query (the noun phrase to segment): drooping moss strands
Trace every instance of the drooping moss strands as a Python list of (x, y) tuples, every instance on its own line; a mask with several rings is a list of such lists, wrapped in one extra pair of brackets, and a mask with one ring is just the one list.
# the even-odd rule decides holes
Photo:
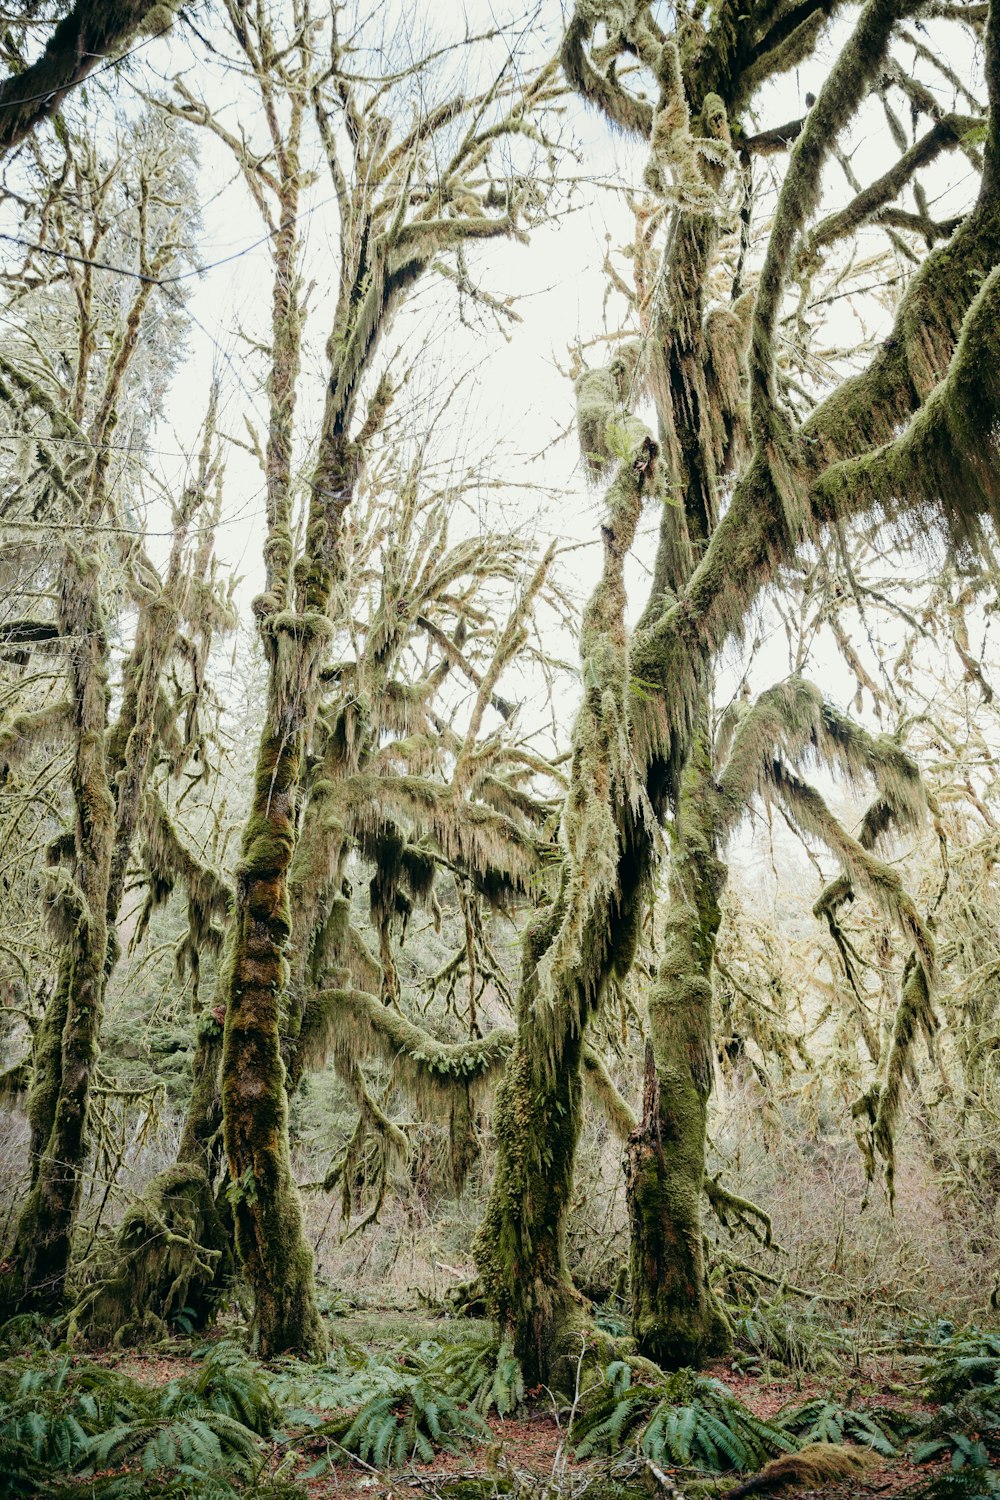
[[(631, 1136), (626, 1159), (635, 1335), (643, 1352), (663, 1363), (698, 1363), (725, 1341), (725, 1322), (706, 1287), (699, 1202), (704, 1183), (705, 1117), (714, 1064), (711, 1015), (714, 950), (726, 871), (721, 859), (725, 845), (755, 795), (781, 798), (794, 821), (810, 836), (819, 836), (897, 916), (907, 932), (922, 934), (925, 960), (930, 961), (929, 939), (894, 871), (870, 855), (870, 847), (891, 823), (902, 829), (919, 827), (928, 803), (916, 766), (893, 739), (872, 736), (824, 701), (816, 689), (797, 676), (766, 690), (733, 726), (725, 723), (714, 752), (729, 756), (716, 782), (707, 730), (707, 706), (700, 710), (694, 747), (682, 777), (672, 846), (670, 903), (657, 982), (648, 1000), (649, 1034), (642, 1122)], [(812, 757), (843, 771), (853, 781), (874, 778), (881, 792), (862, 826), (869, 848), (852, 841), (815, 792), (786, 769), (785, 758), (797, 763)]]
[(720, 780), (720, 793), (729, 810), (727, 830), (735, 826), (755, 792), (767, 796), (775, 756), (781, 754), (797, 764), (810, 757), (839, 769), (851, 783), (873, 777), (881, 794), (865, 823), (872, 841), (858, 840), (866, 850), (873, 847), (878, 824), (890, 823), (902, 832), (920, 826), (927, 814), (927, 795), (916, 764), (890, 736), (873, 736), (823, 698), (817, 689), (800, 676), (794, 676), (763, 692), (738, 722)]
[(1000, 408), (1000, 379), (997, 375), (997, 329), (1000, 312), (1000, 266), (991, 272), (968, 312), (948, 374), (899, 438), (878, 450), (831, 466), (816, 483), (817, 507), (824, 516), (843, 508), (849, 495), (855, 503), (861, 497), (891, 520), (906, 517), (916, 511), (933, 515), (935, 510), (954, 541), (962, 546), (977, 539), (983, 519), (995, 519), (1000, 512), (1000, 498), (995, 431)]
[[(602, 577), (584, 611), (580, 639), (584, 696), (575, 722), (569, 791), (562, 812), (560, 835), (566, 857), (559, 926), (539, 968), (539, 1008), (542, 1014), (552, 995), (551, 1065), (558, 1068), (562, 1026), (563, 978), (579, 965), (584, 929), (608, 893), (615, 888), (621, 837), (619, 823), (622, 818), (638, 822), (652, 817), (632, 757), (624, 561), (636, 532), (645, 496), (655, 487), (658, 446), (642, 422), (630, 417), (618, 425), (611, 416), (607, 423), (609, 440), (620, 453), (617, 472), (607, 492), (607, 521), (603, 527), (604, 565)], [(585, 1009), (577, 1024), (582, 1031), (587, 1022)]]
[(0, 786), (5, 782), (13, 767), (35, 749), (48, 743), (55, 745), (60, 744), (68, 738), (70, 727), (70, 706), (66, 700), (57, 700), (43, 708), (16, 715), (6, 720), (0, 729)]
[[(143, 559), (147, 584), (137, 587), (139, 606), (135, 642), (123, 675), (124, 689), (120, 715), (109, 737), (108, 754), (116, 805), (116, 836), (107, 899), (108, 928), (112, 931), (118, 916), (150, 766), (150, 754), (158, 727), (157, 712), (162, 676), (176, 648), (179, 623), (191, 581), (185, 567), (185, 546), (192, 521), (206, 504), (219, 461), (214, 449), (217, 388), (213, 386), (204, 424), (195, 480), (186, 490), (174, 512), (171, 548), (162, 586), (147, 559)], [(202, 545), (211, 548), (211, 527), (206, 528), (209, 540)], [(210, 638), (212, 621), (204, 622)]]
[[(835, 500), (839, 516), (844, 520), (892, 497), (888, 482), (876, 496), (870, 484), (851, 486), (846, 470), (827, 501), (820, 491), (823, 467), (889, 439), (923, 401), (948, 365), (965, 316), (1000, 252), (1000, 196), (997, 192), (997, 108), (991, 110), (982, 183), (975, 207), (946, 246), (929, 254), (901, 300), (892, 332), (864, 374), (845, 381), (818, 407), (803, 428), (800, 455), (810, 477), (810, 515), (814, 522), (828, 520)], [(676, 605), (669, 601), (656, 620), (647, 618), (633, 645), (634, 671), (645, 681), (662, 683), (670, 706), (651, 704), (644, 733), (651, 748), (669, 741), (689, 720), (695, 664), (718, 651), (730, 633), (738, 633), (746, 611), (790, 552), (794, 541), (784, 535), (783, 513), (769, 468), (758, 456), (744, 472), (704, 557)], [(991, 101), (1000, 98), (1000, 22), (993, 7), (986, 29), (986, 72)], [(985, 379), (996, 363), (987, 357), (978, 367)], [(990, 322), (982, 317), (978, 324), (985, 338)], [(946, 497), (938, 493), (932, 503), (938, 507)]]
[(594, 66), (587, 54), (596, 26), (602, 18), (601, 8), (585, 1), (576, 5), (574, 12), (567, 25), (560, 56), (561, 63), (570, 85), (584, 98), (601, 110), (613, 125), (630, 134), (648, 138), (652, 127), (652, 108), (647, 101), (635, 98), (618, 85), (612, 69), (600, 70)]
[(921, 1035), (931, 1048), (940, 1023), (934, 1009), (928, 973), (918, 952), (914, 951), (908, 958), (881, 1081), (874, 1089), (866, 1092), (852, 1110), (858, 1123), (857, 1136), (869, 1180), (875, 1179), (877, 1153), (883, 1160), (887, 1195), (891, 1204), (895, 1195), (895, 1141), (904, 1083), (912, 1066), (913, 1048)]
[[(949, 114), (936, 121), (932, 127), (909, 148), (889, 170), (858, 193), (852, 202), (820, 222), (808, 235), (805, 250), (811, 256), (854, 233), (865, 224), (875, 218), (881, 223), (891, 222), (891, 217), (883, 211), (910, 181), (918, 170), (932, 161), (945, 150), (957, 147), (964, 136), (982, 127), (985, 122), (977, 117)], [(949, 233), (958, 226), (952, 224)]]
[(486, 1036), (461, 1043), (440, 1043), (429, 1033), (379, 1001), (377, 997), (360, 990), (332, 989), (319, 992), (309, 1004), (303, 1024), (302, 1048), (311, 1063), (331, 1052), (345, 1065), (367, 1055), (378, 1055), (395, 1069), (401, 1081), (420, 1104), (430, 1110), (440, 1105), (441, 1095), (448, 1096), (456, 1084), (475, 1085), (488, 1082), (509, 1055), (514, 1039), (509, 1028), (494, 1028)]

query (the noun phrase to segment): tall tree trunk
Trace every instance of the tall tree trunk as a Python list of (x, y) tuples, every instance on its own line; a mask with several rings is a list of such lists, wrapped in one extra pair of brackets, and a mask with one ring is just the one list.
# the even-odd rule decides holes
[(50, 1023), (47, 1017), (42, 1030), (43, 1053), (29, 1093), (28, 1110), (32, 1125), (31, 1187), (21, 1213), (3, 1299), (7, 1306), (53, 1311), (62, 1300), (87, 1148), (86, 1129), (91, 1079), (97, 1056), (103, 1006), (108, 938), (106, 903), (114, 848), (115, 810), (105, 758), (108, 700), (107, 647), (101, 606), (99, 558), (67, 549), (59, 607), (59, 624), (69, 652), (69, 687), (74, 719), (75, 751), (71, 778), (76, 815), (74, 873), (60, 871), (51, 902), (53, 917), (66, 938)]
[(649, 1034), (646, 1049), (642, 1120), (630, 1138), (626, 1155), (627, 1196), (631, 1231), (630, 1261), (633, 1329), (640, 1352), (667, 1368), (700, 1364), (728, 1346), (728, 1324), (707, 1282), (701, 1212), (704, 1179), (707, 1107), (713, 1080), (712, 1015), (712, 968), (726, 868), (716, 856), (715, 792), (705, 716), (682, 781), (676, 824), (669, 911), (657, 981), (648, 1001)]
[(306, 549), (295, 570), (296, 609), (277, 607), (288, 590), (271, 591), (256, 602), (269, 666), (266, 719), (258, 755), (253, 796), (238, 866), (231, 946), (224, 983), (226, 1006), (222, 1059), (223, 1134), (230, 1175), (237, 1250), (255, 1298), (254, 1337), (262, 1358), (283, 1350), (322, 1351), (327, 1340), (316, 1308), (311, 1251), (303, 1235), (301, 1203), (290, 1165), (286, 1073), (281, 1044), (287, 1014), (291, 920), (289, 877), (297, 839), (306, 740), (316, 711), (323, 653), (333, 633), (327, 612), (334, 581), (341, 524), (357, 484), (360, 450), (346, 435), (347, 414), (340, 404), (343, 393), (331, 382), (307, 525)]
[(262, 1358), (287, 1349), (315, 1353), (325, 1348), (325, 1336), (315, 1303), (311, 1253), (302, 1231), (301, 1204), (290, 1166), (285, 1078), (279, 1031), (287, 974), (286, 949), (291, 931), (288, 872), (294, 845), (296, 804), (301, 773), (301, 724), (283, 726), (274, 713), (259, 752), (253, 800), (238, 873), (224, 1040), (222, 1097), (225, 1145), (229, 1163), (237, 1248), (255, 1296), (255, 1342)]
[[(581, 626), (583, 697), (574, 728), (572, 766), (560, 833), (565, 850), (559, 896), (526, 934), (518, 1008), (516, 1044), (495, 1099), (493, 1116), (497, 1150), (494, 1184), (476, 1243), (476, 1258), (489, 1303), (512, 1340), (528, 1385), (570, 1385), (573, 1334), (583, 1321), (582, 1303), (572, 1288), (564, 1247), (581, 1117), (581, 1066), (586, 1031), (612, 974), (626, 975), (634, 956), (642, 895), (652, 861), (654, 807), (637, 777), (632, 751), (629, 645), (625, 621), (624, 560), (635, 536), (645, 497), (658, 491), (658, 446), (643, 424), (630, 415), (634, 366), (623, 350), (604, 371), (589, 371), (576, 382), (581, 446), (592, 468), (615, 466), (606, 497), (603, 574), (585, 609)], [(606, 442), (610, 433), (616, 438), (617, 464)]]

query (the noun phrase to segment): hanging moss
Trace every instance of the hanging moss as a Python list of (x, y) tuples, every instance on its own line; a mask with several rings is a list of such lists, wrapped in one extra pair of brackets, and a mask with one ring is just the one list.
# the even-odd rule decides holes
[(427, 1113), (437, 1113), (442, 1106), (450, 1106), (456, 1088), (476, 1090), (486, 1084), (509, 1056), (514, 1040), (512, 1031), (497, 1026), (484, 1037), (460, 1043), (442, 1043), (372, 995), (362, 991), (341, 989), (317, 992), (310, 998), (302, 1033), (307, 1062), (316, 1066), (330, 1051), (345, 1068), (360, 1057), (378, 1055), (394, 1068), (397, 1076)]

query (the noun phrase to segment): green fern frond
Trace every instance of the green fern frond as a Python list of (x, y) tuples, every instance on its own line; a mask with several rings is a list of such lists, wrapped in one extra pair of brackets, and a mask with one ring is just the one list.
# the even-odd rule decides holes
[(895, 1456), (899, 1439), (912, 1434), (917, 1429), (912, 1417), (905, 1413), (886, 1406), (846, 1408), (831, 1398), (816, 1397), (802, 1405), (781, 1413), (776, 1424), (783, 1430), (794, 1435), (805, 1445), (820, 1442), (842, 1444), (846, 1439), (862, 1444), (887, 1457)]
[(315, 1429), (316, 1435), (329, 1435), (345, 1453), (353, 1454), (377, 1468), (398, 1467), (414, 1457), (428, 1459), (438, 1450), (453, 1452), (488, 1438), (489, 1430), (477, 1412), (431, 1386), (423, 1376), (410, 1376), (400, 1370), (396, 1388), (369, 1398), (356, 1412), (344, 1414)]
[(578, 1458), (618, 1451), (634, 1438), (640, 1451), (656, 1465), (691, 1467), (714, 1473), (754, 1470), (779, 1453), (792, 1451), (797, 1445), (788, 1433), (754, 1416), (720, 1381), (682, 1370), (656, 1386), (631, 1385), (631, 1370), (627, 1378), (618, 1361), (605, 1371), (605, 1385), (586, 1399), (572, 1429)]

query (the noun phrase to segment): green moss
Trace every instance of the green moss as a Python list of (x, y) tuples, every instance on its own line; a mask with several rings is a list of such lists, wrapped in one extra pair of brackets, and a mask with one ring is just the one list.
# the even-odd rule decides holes
[(203, 1328), (215, 1317), (235, 1270), (229, 1237), (217, 1211), (207, 1174), (200, 1166), (182, 1162), (159, 1174), (123, 1217), (107, 1256), (91, 1273), (90, 1284), (73, 1319), (96, 1342), (130, 1343), (162, 1335), (180, 1314), (194, 1327)]
[(326, 1341), (315, 1303), (311, 1252), (303, 1236), (301, 1206), (289, 1159), (287, 1100), (279, 1027), (288, 968), (285, 953), (291, 925), (287, 883), (294, 842), (294, 789), (300, 766), (298, 739), (272, 732), (262, 743), (258, 759), (254, 801), (244, 837), (230, 957), (222, 980), (227, 989), (222, 1064), (222, 1102), (224, 1137), (231, 1178), (230, 1194), (238, 1255), (255, 1295), (254, 1336), (261, 1357), (291, 1350), (312, 1354), (324, 1350)]
[(648, 1000), (649, 1027), (641, 1124), (629, 1139), (626, 1158), (627, 1196), (631, 1228), (630, 1259), (634, 1335), (641, 1353), (666, 1368), (699, 1365), (728, 1346), (727, 1323), (708, 1285), (701, 1216), (708, 1102), (713, 1080), (711, 971), (721, 914), (719, 903), (726, 872), (715, 852), (720, 821), (705, 715), (681, 781), (671, 872), (671, 895), (657, 980)]

